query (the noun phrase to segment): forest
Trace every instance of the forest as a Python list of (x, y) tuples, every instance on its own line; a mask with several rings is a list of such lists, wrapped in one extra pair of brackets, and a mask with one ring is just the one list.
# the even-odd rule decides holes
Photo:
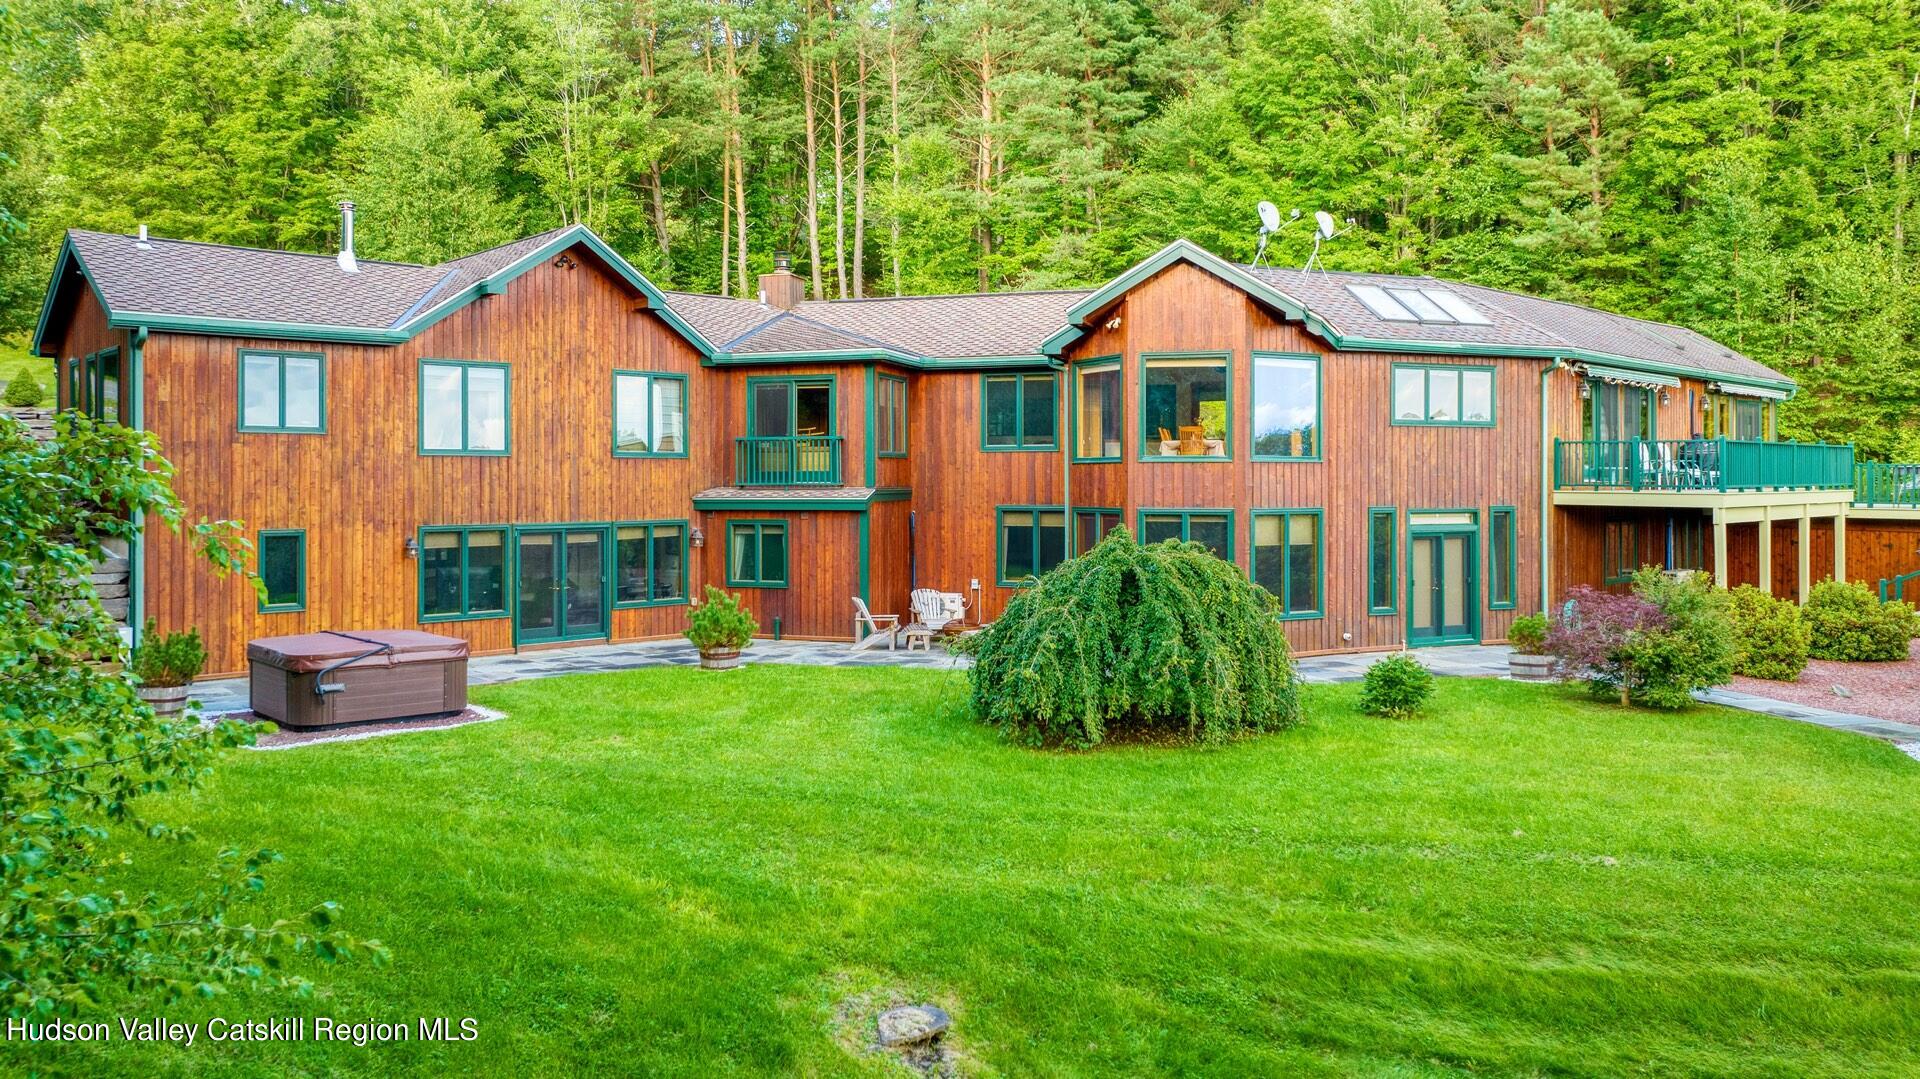
[[(1420, 272), (1562, 298), (1692, 326), (1801, 380), (1782, 433), (1856, 443), (1864, 456), (1920, 460), (1920, 219), (1912, 176), (1920, 86), (1920, 19), (1906, 0), (883, 0), (0, 0), (0, 233), (0, 336), (29, 334), (63, 229), (76, 227), (308, 251), (335, 248), (339, 198), (356, 200), (361, 257), (433, 262), (565, 223), (587, 223), (663, 287), (747, 295), (782, 250), (821, 298), (1036, 288), (1096, 283), (1181, 235), (1238, 261), (1254, 254), (1257, 200), (1356, 221), (1324, 257), (1330, 268)], [(1294, 224), (1274, 240), (1276, 262), (1304, 264), (1311, 233)]]

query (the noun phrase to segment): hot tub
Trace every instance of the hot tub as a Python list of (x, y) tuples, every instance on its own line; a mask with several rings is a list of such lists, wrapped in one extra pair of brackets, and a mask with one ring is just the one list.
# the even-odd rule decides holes
[(254, 713), (293, 728), (330, 727), (462, 712), (467, 706), (467, 667), (469, 648), (466, 640), (411, 630), (333, 631), (256, 639), (249, 643), (250, 701)]

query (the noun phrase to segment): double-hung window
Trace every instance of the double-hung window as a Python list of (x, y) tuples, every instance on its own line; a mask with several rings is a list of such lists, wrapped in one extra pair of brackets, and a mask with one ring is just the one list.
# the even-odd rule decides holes
[(1159, 543), (1170, 539), (1200, 543), (1208, 547), (1217, 557), (1232, 561), (1232, 514), (1227, 511), (1142, 510), (1140, 514), (1140, 543)]
[(1118, 509), (1095, 508), (1075, 508), (1076, 535), (1075, 554), (1084, 554), (1096, 545), (1113, 529), (1121, 524), (1121, 513)]
[(1253, 580), (1279, 601), (1283, 616), (1290, 618), (1319, 617), (1325, 612), (1322, 603), (1322, 513), (1318, 510), (1279, 510), (1275, 511), (1255, 511), (1253, 518)]
[(877, 454), (882, 457), (905, 457), (908, 453), (907, 380), (896, 376), (880, 374), (875, 381)]
[(1494, 369), (1486, 366), (1394, 364), (1392, 370), (1392, 424), (1399, 425), (1494, 426), (1496, 414)]
[(306, 604), (306, 538), (304, 530), (263, 530), (257, 536), (258, 575), (264, 588), (259, 608), (262, 613), (304, 611)]
[(685, 426), (687, 382), (686, 376), (645, 372), (615, 371), (613, 375), (613, 397), (614, 455), (622, 457), (684, 457), (688, 453)]
[(1319, 360), (1316, 356), (1254, 353), (1252, 453), (1255, 459), (1282, 460), (1318, 460), (1321, 455)]
[(419, 437), (420, 453), (432, 455), (508, 455), (510, 445), (509, 369), (506, 364), (474, 361), (425, 360), (420, 363)]
[(1000, 507), (998, 511), (998, 583), (1003, 586), (1020, 586), (1060, 564), (1066, 557), (1066, 515), (1063, 509), (1046, 507)]
[(507, 566), (506, 530), (499, 528), (460, 528), (423, 528), (420, 540), (420, 605), (422, 621), (502, 617), (506, 612)]
[(740, 587), (785, 588), (788, 584), (788, 530), (784, 521), (751, 520), (728, 521), (727, 532), (727, 585)]
[(1119, 357), (1082, 362), (1074, 365), (1074, 457), (1082, 461), (1119, 461), (1122, 455), (1122, 374)]
[(239, 353), (240, 405), (239, 431), (246, 432), (323, 433), (326, 425), (325, 400), (325, 362), (321, 353), (243, 350)]
[(615, 605), (621, 607), (677, 603), (686, 600), (686, 523), (681, 521), (624, 524), (616, 526)]
[(991, 374), (982, 377), (982, 443), (985, 450), (1052, 450), (1057, 448), (1056, 427), (1056, 376), (1050, 372), (1037, 373)]

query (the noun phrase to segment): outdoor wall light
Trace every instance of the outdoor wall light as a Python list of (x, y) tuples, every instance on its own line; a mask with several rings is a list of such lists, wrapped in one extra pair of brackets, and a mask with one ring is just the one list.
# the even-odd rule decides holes
[(420, 551), (419, 544), (413, 536), (409, 536), (404, 539), (403, 548), (405, 555), (408, 559), (418, 559)]
[(1660, 405), (1666, 406), (1671, 404), (1671, 396), (1670, 392), (1666, 390), (1662, 390), (1660, 394)]
[(689, 536), (689, 540), (692, 547), (696, 548), (700, 548), (704, 546), (704, 532), (698, 527), (693, 527), (690, 531)]

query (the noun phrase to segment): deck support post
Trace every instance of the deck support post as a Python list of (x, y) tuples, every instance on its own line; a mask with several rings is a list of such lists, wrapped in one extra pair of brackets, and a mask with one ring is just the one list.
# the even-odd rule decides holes
[(1727, 523), (1723, 511), (1714, 511), (1713, 516), (1713, 552), (1715, 585), (1724, 589), (1729, 585), (1728, 561)]
[(1763, 507), (1757, 526), (1758, 530), (1758, 554), (1757, 558), (1758, 588), (1765, 593), (1772, 595), (1772, 518), (1768, 508)]
[(1801, 515), (1798, 520), (1797, 551), (1797, 601), (1803, 605), (1807, 602), (1810, 588), (1811, 563), (1810, 558), (1811, 536), (1811, 517), (1806, 508), (1802, 507)]
[(1843, 506), (1835, 513), (1833, 529), (1833, 579), (1842, 582), (1847, 581), (1846, 562), (1846, 527), (1847, 511)]

